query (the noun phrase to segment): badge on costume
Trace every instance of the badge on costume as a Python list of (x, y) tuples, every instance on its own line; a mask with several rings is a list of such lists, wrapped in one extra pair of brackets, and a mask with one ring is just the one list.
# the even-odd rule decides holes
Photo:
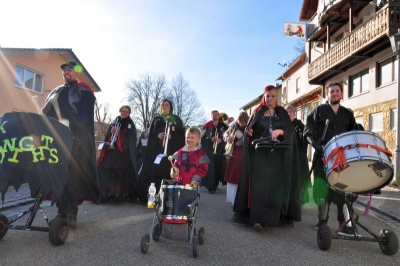
[(161, 162), (162, 158), (166, 157), (166, 155), (164, 154), (159, 154), (158, 156), (157, 154), (156, 160), (155, 158), (154, 164), (159, 164)]
[(131, 129), (131, 124), (128, 124), (128, 129)]
[(175, 126), (171, 126), (171, 130), (174, 131), (175, 131)]

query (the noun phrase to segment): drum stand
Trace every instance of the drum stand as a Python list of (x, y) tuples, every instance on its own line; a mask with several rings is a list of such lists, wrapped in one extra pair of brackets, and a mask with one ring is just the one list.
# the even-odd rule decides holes
[[(32, 206), (21, 213), (14, 217), (9, 221), (5, 215), (0, 214), (0, 240), (4, 237), (9, 229), (29, 231), (36, 231), (49, 232), (49, 239), (52, 244), (56, 246), (62, 245), (66, 240), (68, 236), (69, 231), (66, 219), (58, 216), (50, 222), (40, 206), (43, 201), (43, 195), (39, 192)], [(40, 211), (45, 220), (48, 225), (48, 227), (31, 226), (38, 211)], [(13, 225), (13, 223), (26, 215), (29, 215), (25, 224), (26, 225)]]
[[(389, 255), (393, 255), (397, 253), (399, 246), (398, 238), (394, 231), (387, 229), (382, 229), (379, 234), (379, 236), (374, 233), (365, 226), (359, 222), (359, 215), (355, 214), (353, 207), (353, 202), (357, 199), (358, 195), (353, 193), (345, 195), (346, 202), (345, 203), (347, 207), (349, 214), (349, 218), (346, 222), (347, 225), (350, 221), (354, 232), (354, 236), (345, 236), (338, 234), (338, 232), (331, 233), (329, 226), (325, 224), (318, 229), (317, 238), (318, 245), (321, 250), (327, 250), (331, 247), (332, 239), (337, 239), (359, 241), (378, 242), (381, 250), (384, 254)], [(362, 237), (358, 232), (357, 225), (363, 229), (373, 237)]]

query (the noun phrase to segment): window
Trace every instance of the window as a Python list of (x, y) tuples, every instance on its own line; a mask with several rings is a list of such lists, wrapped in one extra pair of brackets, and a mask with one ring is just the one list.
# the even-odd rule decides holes
[(43, 89), (43, 75), (39, 74), (28, 69), (17, 65), (16, 69), (14, 83), (15, 86), (30, 90), (35, 92), (42, 93)]
[(390, 112), (390, 128), (393, 130), (397, 130), (397, 109), (391, 109)]
[(361, 94), (362, 93), (369, 90), (369, 69), (366, 69), (354, 75), (350, 76), (349, 94), (349, 98), (350, 97)]
[(378, 64), (378, 86), (380, 86), (394, 81), (398, 79), (398, 72), (397, 68), (398, 68), (397, 58), (393, 57), (379, 63)]
[(355, 119), (355, 120), (357, 124), (362, 126), (362, 128), (358, 128), (358, 130), (362, 130), (363, 127), (364, 129), (363, 118), (364, 117), (358, 117), (356, 118)]
[(383, 113), (381, 112), (379, 113), (370, 114), (369, 119), (369, 130), (374, 132), (383, 131)]
[(296, 79), (296, 93), (300, 92), (301, 89), (300, 84), (300, 80), (301, 78), (300, 77)]
[(363, 125), (363, 117), (359, 117), (355, 118), (356, 123), (359, 124)]

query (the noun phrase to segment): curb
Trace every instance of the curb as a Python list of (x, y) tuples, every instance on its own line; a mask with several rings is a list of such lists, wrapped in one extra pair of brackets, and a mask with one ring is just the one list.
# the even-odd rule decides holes
[[(398, 222), (400, 222), (400, 218), (399, 218), (381, 210), (380, 209), (373, 206), (370, 206), (370, 209), (389, 218), (394, 220)], [(354, 202), (365, 207), (367, 206), (367, 204), (358, 200), (357, 200)]]
[(4, 203), (0, 203), (0, 212), (4, 210), (6, 210), (17, 207), (29, 204), (29, 203), (33, 203), (35, 200), (36, 199), (29, 197), (25, 197), (27, 198), (23, 198), (16, 200), (18, 201), (13, 201)]

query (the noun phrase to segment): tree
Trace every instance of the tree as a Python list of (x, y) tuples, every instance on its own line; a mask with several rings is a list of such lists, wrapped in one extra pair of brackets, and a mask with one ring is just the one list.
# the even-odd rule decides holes
[(299, 56), (305, 52), (305, 48), (306, 40), (305, 38), (303, 38), (296, 40), (296, 41), (293, 45), (293, 49), (295, 53), (295, 55), (294, 59), (290, 60), (288, 65), (290, 66)]
[(146, 129), (154, 115), (158, 112), (158, 108), (161, 101), (165, 96), (165, 94), (167, 87), (167, 82), (165, 76), (161, 74), (151, 74), (147, 73), (145, 74), (141, 74), (137, 80), (133, 79), (129, 81), (126, 85), (128, 91), (128, 95), (127, 99), (132, 109), (131, 116), (137, 127), (138, 128)]
[(179, 116), (182, 120), (184, 125), (194, 125), (203, 124), (205, 119), (205, 115), (203, 110), (197, 98), (196, 92), (190, 87), (190, 83), (184, 79), (182, 73), (179, 73), (173, 80), (172, 78), (171, 86), (168, 92), (170, 94), (168, 98), (170, 98), (174, 105), (174, 113)]
[(306, 40), (305, 38), (302, 38), (298, 40), (293, 44), (293, 48), (296, 54), (296, 58), (297, 57), (304, 53), (305, 52), (305, 48)]
[(103, 105), (104, 104), (98, 104), (97, 100), (95, 103), (95, 140), (98, 141), (103, 141), (106, 135), (109, 125), (111, 122), (111, 115), (109, 111), (109, 104), (107, 103)]

